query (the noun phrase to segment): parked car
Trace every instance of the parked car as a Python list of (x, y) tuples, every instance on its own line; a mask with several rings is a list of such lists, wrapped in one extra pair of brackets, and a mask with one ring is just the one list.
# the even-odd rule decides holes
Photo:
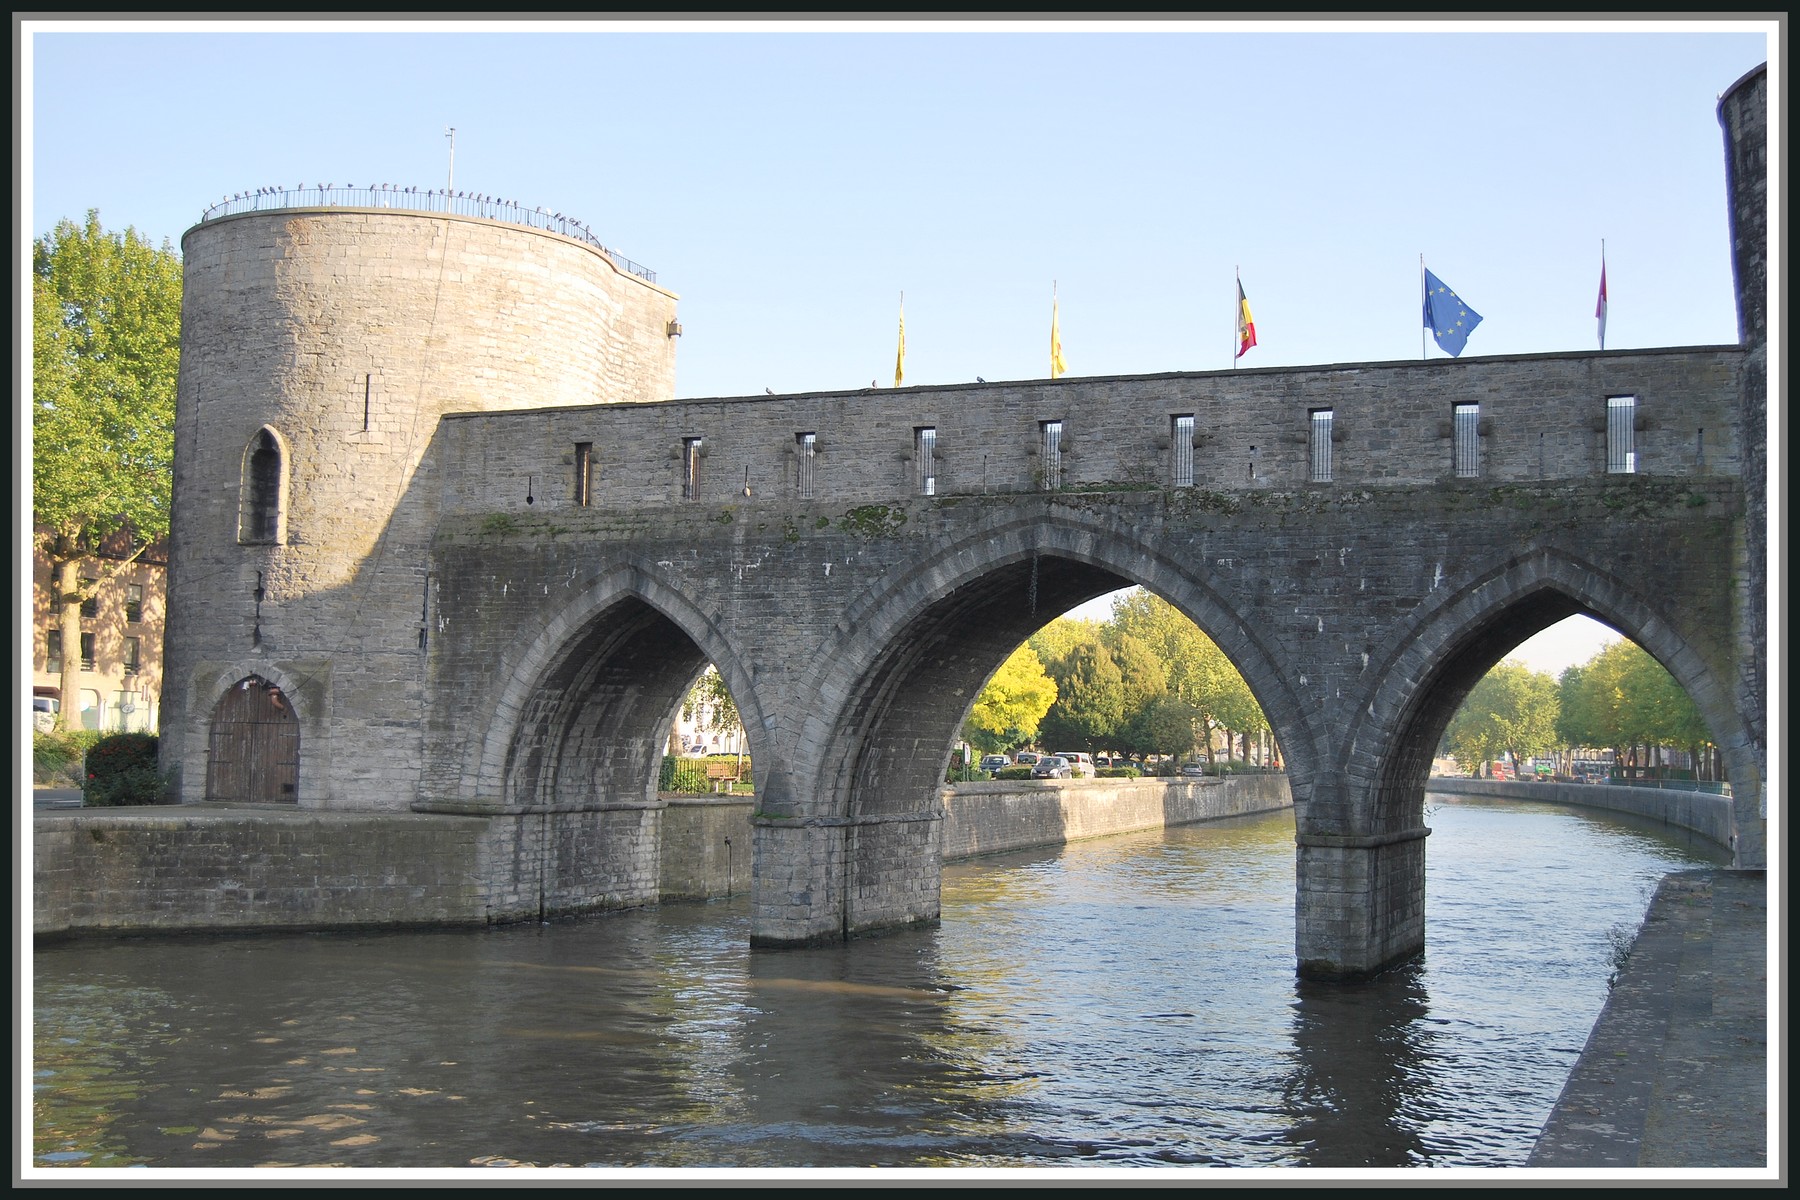
[(1039, 758), (1032, 768), (1032, 778), (1070, 778), (1072, 774), (1069, 762), (1063, 757), (1051, 755)]
[(1033, 766), (1044, 756), (1032, 751), (1020, 751), (1014, 755), (1014, 762), (1021, 766)]
[(1057, 756), (1065, 760), (1070, 768), (1070, 776), (1074, 778), (1093, 778), (1097, 775), (1095, 764), (1091, 755), (1083, 752), (1058, 752)]
[(60, 708), (60, 700), (54, 697), (34, 696), (32, 700), (32, 719), (34, 731), (49, 732), (54, 728), (54, 723)]
[(1005, 754), (991, 754), (982, 758), (980, 765), (981, 770), (993, 772), (1005, 769), (1012, 765), (1011, 761)]
[(1183, 777), (1197, 778), (1204, 776), (1204, 764), (1196, 762), (1184, 764), (1180, 769), (1179, 774)]

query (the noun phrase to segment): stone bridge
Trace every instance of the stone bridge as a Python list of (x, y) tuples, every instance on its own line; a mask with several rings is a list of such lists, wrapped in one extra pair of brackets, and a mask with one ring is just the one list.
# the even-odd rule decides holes
[[(1442, 731), (1472, 685), (1521, 640), (1571, 614), (1589, 614), (1643, 645), (1690, 692), (1723, 750), (1737, 798), (1737, 859), (1762, 863), (1760, 292), (1751, 296), (1745, 345), (1042, 381), (671, 401), (674, 297), (569, 238), (446, 214), (319, 208), (232, 216), (189, 231), (163, 748), (185, 801), (271, 799), (307, 807), (474, 814), (515, 828), (511, 854), (550, 863), (543, 912), (641, 903), (658, 836), (657, 772), (675, 708), (705, 663), (716, 663), (738, 703), (756, 768), (752, 939), (786, 946), (937, 918), (941, 783), (957, 730), (984, 681), (1025, 637), (1072, 606), (1130, 584), (1146, 586), (1192, 618), (1240, 668), (1282, 745), (1297, 811), (1297, 960), (1308, 976), (1358, 976), (1418, 952), (1424, 943), (1425, 780)], [(237, 694), (265, 699), (257, 717), (238, 717)], [(1739, 195), (1737, 222), (1762, 215)]]

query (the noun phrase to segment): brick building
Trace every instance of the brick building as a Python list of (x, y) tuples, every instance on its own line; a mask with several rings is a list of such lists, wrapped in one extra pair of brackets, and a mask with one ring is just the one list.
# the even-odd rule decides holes
[[(94, 597), (82, 605), (80, 645), (72, 649), (81, 656), (79, 692), (68, 705), (67, 727), (109, 731), (156, 731), (162, 672), (166, 579), (166, 547), (159, 542), (134, 557), (128, 537), (109, 538), (98, 553), (81, 563), (80, 576), (97, 584)], [(31, 693), (33, 700), (49, 698), (61, 703), (64, 645), (52, 604), (53, 592), (50, 562), (35, 537), (31, 619)], [(50, 722), (37, 717), (39, 729)]]

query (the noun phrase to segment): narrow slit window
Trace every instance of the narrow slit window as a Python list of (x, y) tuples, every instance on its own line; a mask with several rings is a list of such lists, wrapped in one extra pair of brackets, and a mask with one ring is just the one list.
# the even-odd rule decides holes
[(1636, 473), (1635, 430), (1635, 396), (1610, 396), (1607, 401), (1607, 473)]
[(919, 494), (929, 496), (936, 494), (936, 459), (937, 429), (933, 427), (920, 427), (915, 430), (915, 459), (917, 466), (917, 484)]
[(1178, 488), (1192, 487), (1194, 483), (1194, 416), (1190, 414), (1172, 416), (1171, 421), (1170, 446), (1171, 450), (1171, 485)]
[(682, 499), (688, 501), (697, 501), (700, 497), (700, 468), (702, 456), (703, 439), (699, 437), (683, 438), (682, 449)]
[(1063, 470), (1063, 421), (1040, 422), (1041, 481), (1043, 490), (1056, 490), (1061, 486)]
[(1480, 476), (1479, 413), (1479, 405), (1475, 403), (1458, 403), (1453, 406), (1453, 451), (1454, 469), (1456, 477), (1471, 478)]
[(1330, 482), (1332, 478), (1332, 444), (1334, 411), (1330, 409), (1310, 410), (1310, 428), (1309, 481), (1314, 482)]
[(278, 544), (282, 536), (285, 466), (282, 446), (272, 431), (265, 427), (256, 434), (247, 448), (244, 460), (240, 515), (239, 540), (245, 544)]
[(575, 444), (574, 453), (574, 504), (585, 507), (591, 505), (592, 467), (592, 442), (580, 442)]
[(815, 481), (814, 470), (817, 451), (817, 438), (814, 432), (796, 433), (796, 489), (798, 497), (802, 499), (814, 498)]

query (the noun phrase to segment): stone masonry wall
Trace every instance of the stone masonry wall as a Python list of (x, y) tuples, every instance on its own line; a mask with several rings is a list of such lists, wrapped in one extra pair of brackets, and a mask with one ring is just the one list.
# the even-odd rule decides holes
[[(252, 214), (207, 222), (184, 236), (183, 354), (178, 393), (163, 751), (185, 801), (203, 797), (206, 730), (220, 675), (227, 684), (276, 660), (291, 664), (287, 680), (329, 678), (324, 703), (298, 713), (303, 723), (301, 802), (305, 807), (402, 808), (416, 790), (423, 603), (439, 482), (429, 449), (445, 412), (667, 399), (673, 393), (673, 295), (619, 269), (597, 249), (567, 237), (495, 221), (372, 210), (326, 209)], [(248, 447), (265, 427), (281, 447), (284, 472), (279, 537), (271, 543), (250, 542), (241, 520)], [(369, 752), (365, 758), (324, 752), (353, 741)]]
[(1656, 788), (1527, 781), (1509, 781), (1432, 777), (1429, 791), (1512, 800), (1544, 802), (1623, 813), (1651, 820), (1698, 835), (1728, 851), (1733, 849), (1733, 801), (1728, 797), (1673, 788)]
[[(894, 502), (919, 493), (913, 453), (917, 428), (937, 429), (936, 496), (1042, 491), (1038, 455), (1040, 422), (1064, 422), (1064, 486), (1170, 487), (1172, 417), (1195, 417), (1194, 491), (1242, 493), (1309, 485), (1307, 432), (1312, 408), (1334, 410), (1333, 487), (1453, 481), (1451, 416), (1454, 403), (1478, 402), (1484, 419), (1480, 481), (1487, 483), (1592, 478), (1606, 473), (1605, 420), (1608, 396), (1634, 395), (1638, 402), (1637, 464), (1639, 473), (1734, 476), (1739, 472), (1734, 349), (1638, 351), (964, 385), (742, 398), (452, 418), (445, 447), (445, 512), (552, 512), (573, 507), (573, 447), (582, 441), (594, 444), (593, 508), (682, 503), (684, 439), (703, 439), (697, 489), (699, 504), (764, 506), (802, 497), (797, 434), (814, 433), (819, 449), (810, 467), (813, 499), (845, 505)], [(539, 488), (529, 509), (525, 501), (530, 479), (555, 481)]]
[(1285, 775), (1245, 775), (1202, 780), (1096, 779), (1059, 784), (1053, 781), (999, 781), (953, 785), (944, 792), (946, 814), (942, 843), (945, 862), (1126, 832), (1154, 829), (1293, 807)]

